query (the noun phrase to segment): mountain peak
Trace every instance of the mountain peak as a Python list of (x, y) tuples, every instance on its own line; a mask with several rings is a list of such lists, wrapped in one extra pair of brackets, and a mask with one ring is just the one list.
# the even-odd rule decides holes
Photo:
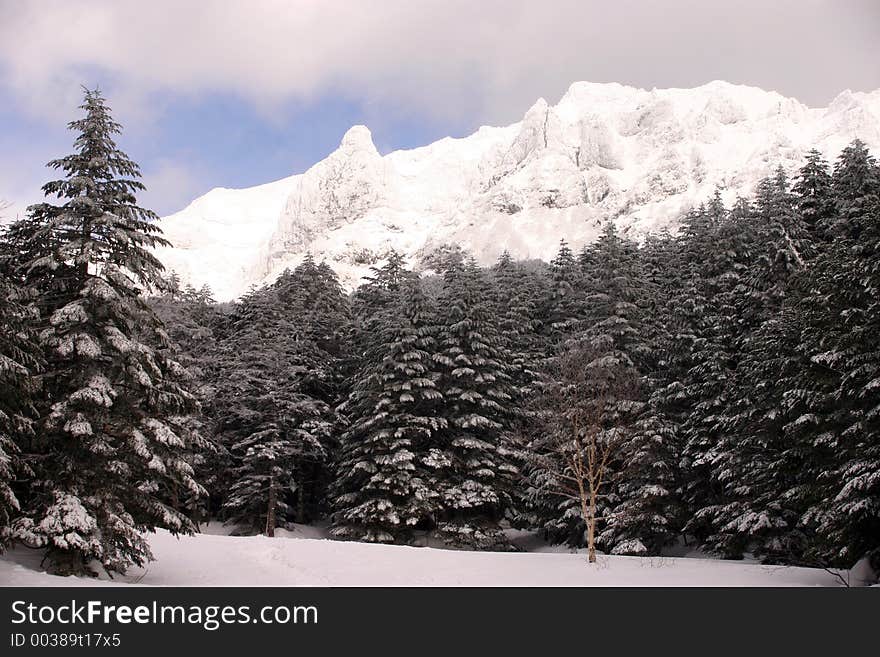
[(218, 299), (232, 299), (244, 292), (249, 284), (270, 282), (281, 270), (296, 263), (307, 250), (333, 267), (346, 287), (352, 287), (393, 249), (407, 256), (414, 268), (438, 250), (454, 243), (470, 251), (483, 264), (489, 264), (505, 249), (516, 257), (552, 259), (561, 237), (577, 248), (593, 240), (606, 222), (614, 222), (620, 230), (635, 237), (666, 228), (675, 230), (681, 213), (709, 198), (717, 187), (723, 189), (725, 202), (752, 194), (759, 181), (781, 165), (789, 173), (797, 170), (806, 151), (815, 147), (831, 160), (856, 136), (876, 152), (880, 147), (880, 92), (844, 92), (825, 110), (812, 110), (775, 92), (717, 80), (698, 87), (644, 90), (615, 83), (575, 82), (555, 107), (539, 98), (518, 123), (504, 128), (484, 128), (469, 137), (443, 141), (427, 147), (378, 155), (368, 127), (355, 125), (344, 134), (338, 150), (303, 173), (256, 189), (214, 191), (177, 214), (163, 219), (161, 226), (176, 249), (157, 249), (158, 258), (196, 287), (209, 283)]
[(340, 143), (340, 149), (351, 150), (351, 149), (367, 147), (371, 149), (375, 150), (371, 132), (367, 126), (359, 124), (353, 126), (346, 131)]
[(642, 90), (629, 86), (614, 82), (605, 83), (584, 81), (579, 81), (571, 84), (562, 99), (570, 99), (582, 97), (602, 97), (617, 96)]

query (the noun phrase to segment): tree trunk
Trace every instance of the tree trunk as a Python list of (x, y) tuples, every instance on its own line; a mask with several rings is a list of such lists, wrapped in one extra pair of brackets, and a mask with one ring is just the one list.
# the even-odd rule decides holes
[(587, 525), (588, 562), (592, 563), (596, 563), (595, 536), (596, 514), (596, 495), (595, 491), (591, 489), (590, 494), (590, 500), (589, 513)]
[(301, 482), (298, 489), (297, 509), (296, 518), (298, 523), (302, 524), (306, 524), (305, 511), (305, 488), (303, 483)]
[(83, 242), (80, 249), (80, 256), (84, 261), (79, 263), (77, 266), (77, 271), (79, 278), (79, 283), (82, 287), (88, 277), (88, 270), (89, 262), (84, 257), (86, 245), (91, 239), (92, 230), (91, 221), (87, 220), (83, 222), (81, 234), (81, 238)]
[(275, 480), (274, 476), (270, 476), (269, 484), (267, 517), (265, 533), (267, 537), (274, 537), (275, 526), (276, 522), (275, 514), (276, 500)]
[(595, 562), (594, 532), (595, 524), (595, 496), (591, 488), (589, 495), (586, 490), (582, 479), (578, 478), (578, 489), (581, 505), (582, 516), (586, 525), (586, 534), (588, 549), (588, 559), (591, 564)]

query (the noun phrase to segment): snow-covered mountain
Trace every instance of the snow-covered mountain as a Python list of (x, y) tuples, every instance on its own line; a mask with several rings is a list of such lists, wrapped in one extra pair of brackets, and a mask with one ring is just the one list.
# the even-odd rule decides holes
[(210, 284), (219, 300), (235, 298), (252, 284), (271, 280), (285, 268), (295, 266), (307, 251), (333, 265), (345, 284), (352, 287), (391, 247), (410, 256), (413, 266), (438, 247), (455, 243), (472, 252), (483, 263), (491, 263), (506, 248), (519, 257), (552, 259), (563, 236), (576, 248), (594, 238), (604, 221), (614, 221), (623, 232), (636, 236), (667, 227), (672, 229), (683, 211), (709, 197), (717, 185), (729, 203), (739, 194), (746, 195), (779, 164), (792, 174), (802, 163), (804, 153), (815, 146), (832, 160), (849, 141), (859, 136), (873, 150), (880, 147), (880, 90), (869, 93), (842, 92), (827, 108), (809, 108), (794, 99), (760, 89), (717, 81), (696, 88), (643, 90), (616, 84), (574, 83), (556, 106), (539, 99), (518, 123), (503, 128), (485, 127), (462, 139), (445, 138), (424, 147), (379, 155), (366, 126), (354, 126), (345, 134), (337, 150), (304, 173), (246, 190), (214, 189), (160, 223), (175, 248), (158, 250), (159, 259), (193, 285)]

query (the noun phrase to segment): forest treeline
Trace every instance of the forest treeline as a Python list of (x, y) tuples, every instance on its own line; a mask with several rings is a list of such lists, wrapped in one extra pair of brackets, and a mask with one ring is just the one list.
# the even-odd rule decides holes
[(830, 165), (814, 150), (790, 179), (782, 169), (726, 208), (719, 192), (681, 218), (677, 233), (653, 235), (636, 244), (607, 223), (595, 241), (575, 252), (562, 240), (553, 262), (517, 261), (505, 254), (490, 268), (451, 248), (429, 275), (415, 273), (403, 257), (391, 251), (355, 291), (346, 294), (331, 267), (307, 256), (300, 265), (233, 303), (215, 303), (207, 286), (197, 291), (163, 269), (149, 248), (163, 242), (153, 214), (136, 206), (138, 168), (112, 141), (118, 130), (100, 93), (88, 92), (73, 154), (49, 164), (64, 175), (43, 189), (60, 204), (38, 203), (0, 238), (0, 380), (0, 540), (43, 548), (57, 572), (81, 572), (95, 562), (114, 572), (151, 558), (142, 533), (159, 527), (186, 534), (211, 517), (270, 535), (281, 525), (327, 521), (338, 539), (411, 544), (427, 533), (454, 547), (511, 550), (506, 528), (542, 530), (549, 541), (617, 554), (654, 555), (682, 540), (728, 559), (750, 554), (768, 563), (848, 567), (864, 556), (880, 559), (880, 167), (861, 141), (851, 142)]

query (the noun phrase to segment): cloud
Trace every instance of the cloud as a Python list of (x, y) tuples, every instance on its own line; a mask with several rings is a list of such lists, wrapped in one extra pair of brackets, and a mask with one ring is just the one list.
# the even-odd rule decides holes
[(575, 80), (616, 81), (643, 86), (689, 86), (720, 78), (774, 88), (812, 104), (824, 103), (843, 87), (868, 88), (880, 87), (880, 40), (876, 39), (877, 4), (872, 0), (790, 0), (711, 3), (695, 0), (653, 2), (581, 0), (383, 0), (379, 2), (353, 2), (349, 0), (202, 0), (194, 3), (171, 0), (48, 0), (0, 3), (0, 89), (26, 112), (55, 120), (67, 115), (80, 96), (79, 83), (111, 86), (116, 113), (127, 121), (148, 120), (162, 109), (151, 102), (157, 92), (193, 97), (217, 91), (236, 94), (268, 113), (291, 100), (311, 100), (326, 94), (346, 95), (365, 104), (397, 105), (437, 117), (469, 116), (497, 123), (515, 119), (541, 94), (555, 100)]

